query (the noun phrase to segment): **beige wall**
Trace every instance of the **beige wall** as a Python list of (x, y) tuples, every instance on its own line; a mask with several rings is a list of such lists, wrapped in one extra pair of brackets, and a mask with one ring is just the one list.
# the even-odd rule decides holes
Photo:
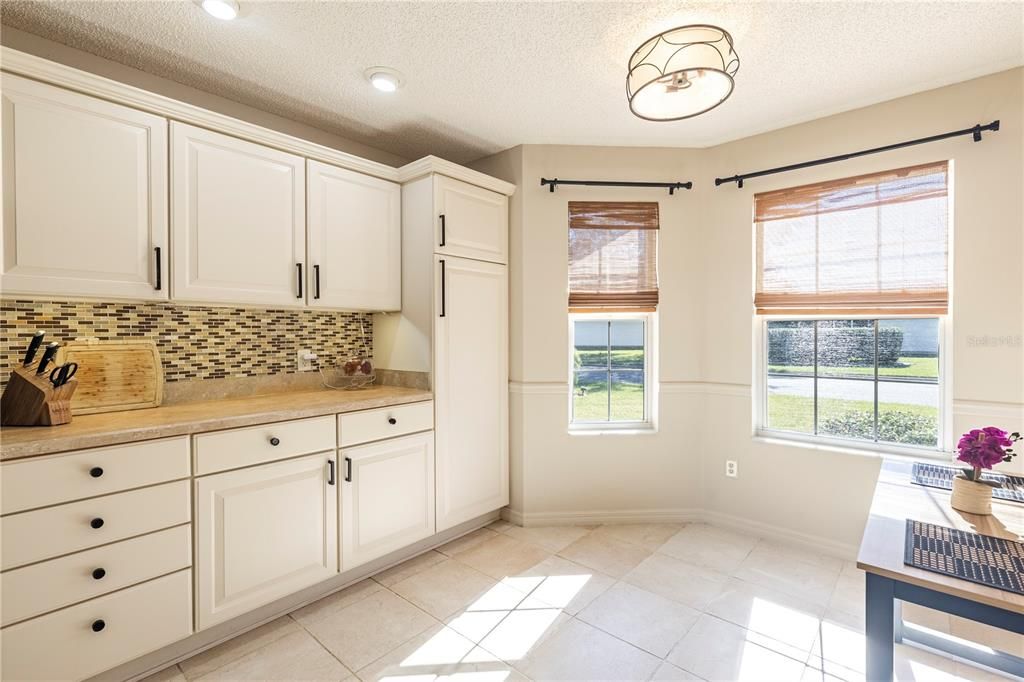
[(615, 189), (600, 192), (601, 199), (658, 201), (661, 215), (660, 249), (662, 262), (675, 264), (661, 269), (662, 303), (658, 324), (661, 343), (670, 343), (673, 351), (660, 354), (661, 414), (666, 416), (655, 435), (569, 435), (566, 427), (569, 419), (566, 222), (568, 201), (595, 199), (594, 189), (562, 186), (554, 194), (539, 185), (540, 177), (627, 179), (639, 177), (685, 180), (696, 175), (695, 154), (680, 149), (523, 146), (486, 159), (473, 167), (517, 183), (510, 219), (511, 393), (510, 408), (513, 509), (527, 513), (529, 523), (611, 512), (625, 519), (637, 514), (677, 514), (700, 507), (699, 396), (692, 389), (699, 376), (701, 334), (695, 323), (702, 306), (700, 278), (699, 223), (694, 197), (686, 191), (670, 197), (666, 191)]
[[(622, 515), (703, 509), (714, 518), (781, 529), (795, 539), (828, 538), (839, 548), (857, 545), (881, 461), (871, 454), (758, 440), (752, 437), (753, 329), (751, 200), (755, 192), (941, 159), (953, 160), (954, 176), (951, 433), (989, 424), (1024, 430), (1024, 159), (1024, 69), (1017, 69), (707, 149), (523, 146), (481, 161), (473, 166), (519, 184), (511, 225), (511, 303), (512, 459), (521, 474), (512, 507), (529, 522), (606, 512)], [(568, 436), (568, 327), (566, 319), (566, 212), (569, 199), (658, 200), (661, 210), (659, 338), (660, 428), (654, 435)], [(714, 188), (713, 177), (781, 165), (985, 123), (999, 117), (1003, 128), (977, 144), (965, 137), (749, 181), (742, 190), (730, 184)], [(553, 194), (538, 185), (541, 177), (695, 181), (695, 189), (672, 197), (663, 191), (561, 187)], [(739, 460), (739, 478), (724, 477), (724, 459)]]
[(253, 124), (392, 166), (400, 166), (410, 161), (390, 153), (230, 100), (211, 93), (177, 83), (20, 30), (4, 26), (0, 35), (0, 43), (14, 49), (200, 107)]

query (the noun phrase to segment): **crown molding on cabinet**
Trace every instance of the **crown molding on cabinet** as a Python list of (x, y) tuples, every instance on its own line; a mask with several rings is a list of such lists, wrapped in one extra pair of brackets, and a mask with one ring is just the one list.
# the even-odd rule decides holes
[(113, 80), (3, 46), (0, 55), (3, 71), (16, 74), (183, 122), (231, 135), (277, 149), (387, 180), (398, 181), (398, 170), (393, 167), (278, 132)]
[(487, 175), (480, 172), (431, 155), (410, 163), (398, 168), (398, 181), (404, 184), (432, 173), (436, 173), (509, 196), (515, 192), (516, 185)]
[(397, 168), (269, 129), (129, 85), (7, 47), (1, 46), (0, 53), (3, 71), (8, 72), (165, 117), (223, 133), (280, 150), (389, 181), (404, 183), (434, 173), (440, 174), (506, 195), (514, 194), (515, 185), (434, 156), (429, 156)]

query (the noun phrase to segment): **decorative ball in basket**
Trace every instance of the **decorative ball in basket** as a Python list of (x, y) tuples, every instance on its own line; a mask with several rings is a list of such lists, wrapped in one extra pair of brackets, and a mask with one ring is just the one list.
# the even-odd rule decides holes
[(351, 357), (339, 366), (321, 367), (320, 371), (323, 383), (327, 388), (346, 390), (357, 389), (371, 384), (376, 380), (372, 361), (365, 357)]
[(1015, 455), (1011, 447), (1022, 438), (1019, 432), (1008, 433), (995, 427), (990, 426), (982, 429), (974, 429), (962, 435), (957, 447), (958, 451), (957, 459), (972, 466), (953, 478), (953, 490), (950, 503), (953, 508), (963, 512), (981, 515), (988, 515), (992, 513), (992, 490), (1002, 484), (982, 477), (982, 469), (989, 469), (1002, 462), (1010, 462)]

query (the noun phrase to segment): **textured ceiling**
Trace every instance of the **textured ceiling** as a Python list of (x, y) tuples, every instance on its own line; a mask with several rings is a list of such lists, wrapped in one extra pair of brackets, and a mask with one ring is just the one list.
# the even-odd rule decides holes
[[(1, 22), (86, 51), (327, 130), (411, 159), (430, 153), (462, 163), (520, 143), (684, 146), (707, 146), (1024, 64), (1024, 2), (809, 2), (687, 3), (506, 2), (502, 3), (294, 2), (240, 0), (242, 13), (234, 22), (215, 21), (190, 0), (123, 2), (3, 1)], [(732, 32), (741, 63), (733, 96), (719, 108), (695, 119), (668, 123), (645, 122), (630, 115), (624, 96), (625, 66), (632, 51), (645, 39), (662, 30), (686, 23), (714, 23)], [(406, 84), (395, 96), (378, 93), (367, 85), (362, 72), (372, 65), (387, 65), (405, 74)]]

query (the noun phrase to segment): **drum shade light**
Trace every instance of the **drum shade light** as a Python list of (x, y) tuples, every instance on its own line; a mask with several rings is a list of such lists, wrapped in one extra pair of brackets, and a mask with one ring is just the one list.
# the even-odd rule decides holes
[(656, 121), (669, 121), (689, 118), (706, 112), (716, 107), (729, 97), (734, 87), (734, 77), (739, 67), (739, 59), (734, 49), (732, 37), (727, 31), (713, 25), (688, 25), (666, 31), (647, 40), (630, 57), (627, 79), (627, 94), (630, 110), (640, 118)]

